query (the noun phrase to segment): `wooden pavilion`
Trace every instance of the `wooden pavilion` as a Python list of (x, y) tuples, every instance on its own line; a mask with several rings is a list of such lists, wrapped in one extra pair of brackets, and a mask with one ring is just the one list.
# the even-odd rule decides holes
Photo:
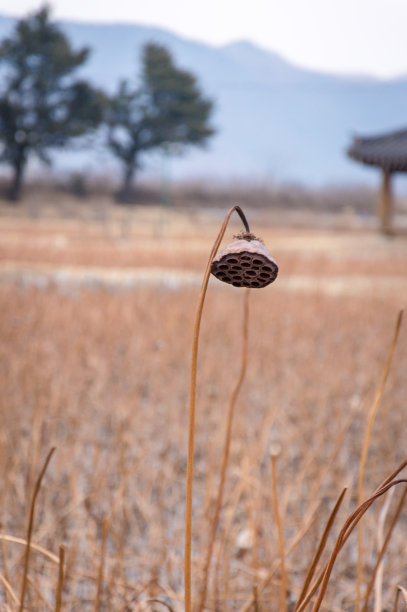
[(380, 228), (383, 233), (388, 233), (391, 229), (393, 210), (393, 201), (391, 185), (392, 174), (396, 172), (407, 172), (407, 129), (400, 130), (378, 136), (368, 137), (355, 137), (347, 153), (351, 158), (365, 164), (379, 167), (382, 171), (382, 181), (378, 205), (378, 213), (380, 224)]

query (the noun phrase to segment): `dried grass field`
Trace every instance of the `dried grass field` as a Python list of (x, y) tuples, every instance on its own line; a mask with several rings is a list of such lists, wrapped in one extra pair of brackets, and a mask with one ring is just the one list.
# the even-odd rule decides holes
[[(31, 217), (2, 208), (0, 218), (0, 610), (22, 610), (22, 585), (25, 573), (24, 610), (104, 611), (183, 610), (184, 527), (189, 378), (193, 323), (200, 285), (209, 252), (226, 211), (184, 212), (141, 207), (92, 218), (82, 214), (65, 218), (55, 213)], [(281, 268), (274, 285), (250, 293), (247, 373), (235, 406), (230, 453), (219, 524), (213, 550), (205, 609), (221, 611), (294, 611), (307, 573), (333, 507), (344, 487), (348, 489), (329, 533), (312, 581), (327, 562), (343, 523), (358, 504), (358, 475), (369, 416), (383, 373), (399, 311), (407, 301), (407, 239), (401, 236), (387, 237), (359, 228), (272, 225), (266, 211), (245, 210), (254, 232), (260, 234)], [(198, 609), (205, 559), (214, 513), (224, 441), (227, 408), (240, 371), (244, 291), (211, 279), (204, 309), (199, 349), (195, 452), (192, 559), (193, 609)], [(391, 610), (407, 608), (398, 585), (407, 589), (407, 504), (402, 505), (406, 484), (400, 483), (370, 506), (360, 523), (362, 559), (359, 610)], [(373, 422), (363, 486), (364, 500), (407, 458), (407, 330), (402, 325), (383, 396)], [(358, 552), (356, 528), (337, 556), (321, 610), (355, 611)], [(36, 482), (50, 448), (56, 447), (37, 494), (27, 572), (27, 532)], [(365, 606), (366, 591), (387, 532), (392, 535)], [(238, 218), (232, 218), (224, 243), (241, 229)], [(315, 595), (303, 609), (312, 611)]]

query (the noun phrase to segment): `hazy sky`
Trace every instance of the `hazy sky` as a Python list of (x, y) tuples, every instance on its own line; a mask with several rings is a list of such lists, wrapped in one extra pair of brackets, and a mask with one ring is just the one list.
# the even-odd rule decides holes
[[(139, 23), (160, 26), (187, 37), (217, 45), (240, 39), (249, 40), (271, 50), (277, 51), (286, 58), (303, 66), (328, 71), (364, 74), (386, 77), (407, 74), (407, 0), (244, 0), (207, 0), (203, 1), (185, 0), (116, 0), (108, 2), (101, 0), (54, 0), (51, 4), (55, 18), (94, 21)], [(20, 16), (38, 8), (43, 3), (32, 0), (0, 0), (0, 13)]]

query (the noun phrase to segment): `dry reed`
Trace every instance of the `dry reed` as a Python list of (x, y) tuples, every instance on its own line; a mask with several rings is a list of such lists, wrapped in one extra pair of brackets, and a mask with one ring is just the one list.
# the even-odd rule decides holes
[(278, 544), (280, 559), (281, 582), (280, 601), (280, 608), (281, 612), (286, 612), (287, 608), (287, 578), (285, 564), (285, 558), (284, 541), (283, 528), (278, 503), (277, 480), (277, 472), (276, 468), (277, 456), (278, 453), (271, 451), (271, 472), (272, 494), (273, 510), (277, 529), (278, 539)]
[[(0, 412), (3, 424), (0, 434), (1, 568), (0, 606), (17, 611), (24, 558), (29, 507), (26, 490), (33, 490), (41, 459), (52, 443), (59, 447), (47, 472), (47, 495), (37, 497), (25, 603), (26, 609), (55, 609), (59, 592), (61, 609), (94, 610), (98, 583), (101, 608), (130, 612), (162, 608), (180, 612), (183, 607), (182, 553), (184, 489), (186, 465), (184, 419), (186, 377), (195, 290), (181, 287), (103, 290), (99, 287), (70, 286), (59, 284), (35, 288), (11, 282), (0, 286)], [(213, 553), (206, 608), (280, 611), (281, 563), (270, 492), (269, 436), (280, 444), (278, 505), (282, 520), (288, 588), (287, 607), (300, 600), (305, 579), (316, 553), (319, 557), (306, 590), (306, 599), (327, 564), (327, 554), (334, 549), (335, 523), (343, 524), (357, 502), (358, 465), (366, 426), (363, 408), (380, 378), (382, 354), (391, 332), (389, 314), (397, 310), (402, 293), (326, 294), (322, 288), (302, 293), (285, 289), (283, 283), (271, 292), (252, 293), (250, 327), (251, 351), (235, 417), (218, 530)], [(206, 299), (200, 356), (194, 492), (193, 575), (202, 576), (208, 545), (208, 509), (213, 516), (224, 447), (224, 412), (239, 375), (239, 364), (229, 358), (241, 349), (241, 315), (236, 310), (235, 290), (219, 283)], [(405, 484), (397, 485), (383, 533), (383, 547), (376, 551), (377, 512), (373, 504), (363, 518), (364, 550), (363, 606), (370, 606), (376, 566), (385, 558), (382, 599), (384, 608), (402, 607), (405, 582)], [(403, 328), (385, 390), (371, 430), (370, 450), (364, 476), (364, 491), (371, 491), (400, 460), (405, 446), (403, 420), (407, 388), (405, 332)], [(311, 274), (354, 274), (354, 269), (367, 275), (404, 274), (402, 259), (393, 258), (398, 241), (379, 245), (374, 262), (362, 258), (362, 250), (345, 252), (343, 257), (303, 251), (304, 235), (290, 238), (296, 249), (278, 256), (285, 277), (305, 270)], [(138, 254), (136, 245), (129, 250), (91, 238), (82, 245), (72, 236), (66, 249), (52, 246), (60, 227), (47, 233), (40, 249), (33, 248), (29, 232), (23, 237), (21, 258), (93, 262), (130, 264)], [(345, 534), (321, 605), (333, 612), (355, 608), (355, 545), (350, 528)], [(171, 252), (172, 234), (164, 237), (158, 261), (198, 269), (204, 260), (201, 249), (186, 260), (190, 243), (177, 242), (177, 252)], [(236, 541), (244, 530), (254, 531), (253, 546), (239, 552)], [(330, 518), (340, 491), (346, 483), (349, 491), (331, 524)], [(102, 517), (110, 517), (105, 549), (101, 555)], [(140, 261), (152, 265), (155, 254), (143, 250), (140, 242)], [(200, 230), (199, 248), (208, 241), (209, 225)], [(5, 240), (0, 248), (13, 257), (13, 241)], [(64, 564), (56, 553), (62, 540), (66, 547)], [(284, 235), (279, 237), (279, 252), (286, 244)], [(227, 364), (220, 378), (219, 363)]]
[(220, 513), (221, 509), (230, 449), (233, 419), (235, 410), (236, 402), (245, 377), (247, 362), (247, 353), (249, 318), (249, 303), (250, 289), (247, 288), (244, 297), (242, 336), (241, 366), (238, 379), (232, 393), (229, 403), (226, 420), (225, 437), (222, 460), (220, 470), (220, 476), (214, 514), (212, 519), (208, 545), (205, 560), (203, 571), (203, 577), (199, 603), (198, 608), (200, 612), (204, 609), (206, 601), (208, 578), (216, 534), (218, 529)]
[(35, 484), (34, 490), (30, 507), (26, 546), (24, 558), (23, 575), (21, 589), (20, 593), (19, 612), (22, 612), (24, 608), (24, 602), (26, 594), (28, 579), (28, 570), (31, 548), (31, 543), (35, 514), (35, 507), (37, 498), (41, 485), (42, 480), (44, 476), (50, 460), (55, 450), (54, 446), (49, 452)]
[[(365, 436), (364, 437), (359, 470), (358, 491), (358, 503), (362, 503), (363, 493), (363, 483), (367, 459), (371, 438), (373, 423), (377, 413), (382, 398), (389, 373), (403, 318), (403, 310), (401, 310), (398, 315), (392, 340), (380, 383), (378, 388), (368, 416)], [(362, 521), (358, 525), (357, 536), (358, 552), (355, 611), (359, 612), (360, 608), (362, 573)]]
[(65, 546), (61, 544), (59, 550), (59, 564), (58, 579), (56, 591), (55, 612), (60, 612), (62, 607), (62, 593), (64, 581), (64, 573), (65, 551)]

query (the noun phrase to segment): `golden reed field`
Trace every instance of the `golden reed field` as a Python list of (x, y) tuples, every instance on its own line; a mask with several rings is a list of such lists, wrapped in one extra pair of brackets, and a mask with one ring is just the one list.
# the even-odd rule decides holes
[[(184, 537), (191, 356), (195, 315), (205, 266), (226, 210), (166, 210), (155, 207), (92, 209), (81, 203), (70, 215), (51, 207), (40, 214), (0, 206), (0, 463), (0, 611), (184, 611)], [(191, 580), (193, 611), (366, 611), (407, 609), (407, 507), (404, 463), (407, 459), (407, 329), (402, 323), (395, 343), (396, 321), (407, 300), (407, 236), (386, 237), (343, 220), (326, 224), (288, 224), (263, 210), (247, 209), (241, 201), (253, 232), (260, 235), (280, 267), (277, 281), (263, 289), (244, 290), (210, 279), (203, 311), (198, 357), (193, 484)], [(237, 215), (232, 216), (222, 244), (226, 244), (243, 228)], [(230, 446), (225, 455), (229, 422)]]

